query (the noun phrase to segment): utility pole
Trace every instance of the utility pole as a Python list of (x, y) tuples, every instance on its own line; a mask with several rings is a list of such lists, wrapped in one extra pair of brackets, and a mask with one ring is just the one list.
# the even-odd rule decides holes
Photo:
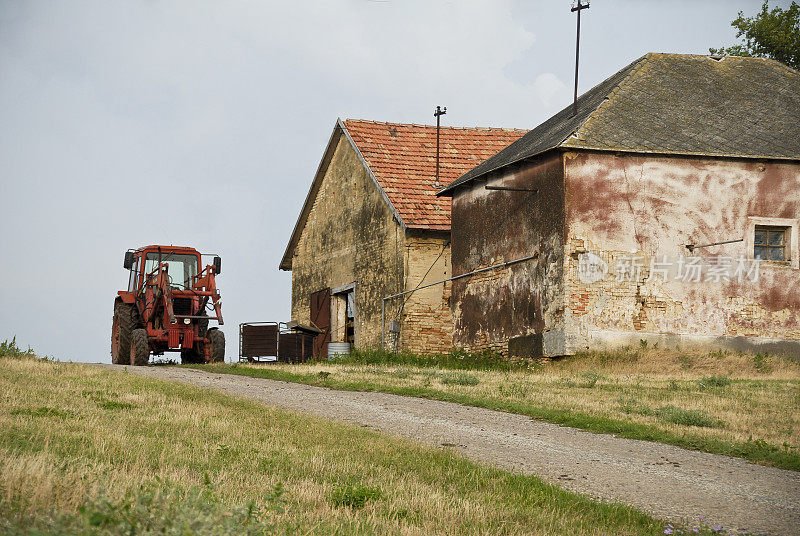
[(577, 12), (577, 27), (576, 50), (575, 75), (574, 93), (573, 112), (573, 116), (577, 115), (578, 80), (579, 53), (580, 33), (580, 28), (581, 10), (590, 8), (589, 7), (590, 0), (585, 0), (585, 3), (582, 3), (582, 0), (577, 0), (577, 5), (573, 2), (571, 9), (571, 12)]
[(447, 110), (446, 106), (443, 109), (437, 105), (434, 115), (437, 121), (436, 140), (436, 166), (435, 185), (436, 189), (440, 187), (439, 177), (440, 165), (440, 116), (445, 115)]

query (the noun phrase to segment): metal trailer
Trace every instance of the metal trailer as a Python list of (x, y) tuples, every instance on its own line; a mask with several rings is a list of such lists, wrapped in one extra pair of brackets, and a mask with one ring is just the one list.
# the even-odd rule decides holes
[(314, 340), (322, 331), (314, 326), (307, 326), (292, 322), (248, 322), (239, 324), (239, 362), (287, 362), (291, 363), (304, 362), (313, 358)]

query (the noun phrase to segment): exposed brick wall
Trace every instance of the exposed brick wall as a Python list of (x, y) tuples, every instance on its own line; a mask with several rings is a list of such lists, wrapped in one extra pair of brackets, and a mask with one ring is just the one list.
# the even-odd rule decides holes
[[(402, 349), (419, 353), (445, 352), (452, 348), (452, 314), (450, 308), (451, 283), (446, 283), (419, 290), (409, 295), (403, 307), (402, 326), (400, 341)], [(405, 258), (406, 282), (406, 291), (451, 277), (451, 266), (449, 237), (419, 236), (412, 236), (407, 237)]]

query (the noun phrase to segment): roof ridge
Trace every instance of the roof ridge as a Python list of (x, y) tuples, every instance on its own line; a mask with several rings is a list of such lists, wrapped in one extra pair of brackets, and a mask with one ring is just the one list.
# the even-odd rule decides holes
[(661, 56), (670, 57), (687, 57), (713, 59), (719, 58), (720, 60), (731, 59), (749, 61), (756, 60), (769, 63), (774, 63), (794, 73), (800, 73), (799, 71), (774, 58), (763, 56), (743, 56), (732, 54), (703, 54), (681, 53), (659, 52), (650, 52), (645, 54), (643, 57)]
[[(774, 58), (762, 56), (749, 56), (727, 55), (722, 55), (720, 59), (723, 60), (728, 59), (743, 60), (747, 61), (758, 60), (763, 62), (772, 64), (776, 67), (781, 68), (794, 76), (800, 75), (800, 71)], [(710, 55), (705, 57), (713, 58), (714, 55)]]
[(687, 53), (665, 52), (648, 52), (642, 57), (658, 56), (681, 57), (691, 57), (706, 58), (710, 58), (716, 54), (701, 54)]
[(781, 68), (787, 71), (794, 76), (800, 76), (800, 70), (795, 69), (792, 67), (784, 63), (773, 58), (761, 57), (757, 59), (765, 60), (776, 64)]
[[(531, 129), (508, 127), (458, 126), (440, 126), (441, 129), (461, 130), (480, 131), (493, 131), (522, 132), (527, 132)], [(350, 122), (365, 123), (378, 125), (395, 126), (412, 127), (429, 128), (436, 129), (436, 125), (409, 123), (388, 122), (364, 119), (348, 118), (342, 121), (345, 123)]]

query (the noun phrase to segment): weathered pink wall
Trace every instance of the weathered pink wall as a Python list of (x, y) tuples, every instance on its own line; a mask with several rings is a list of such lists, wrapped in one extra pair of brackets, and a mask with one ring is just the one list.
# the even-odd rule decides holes
[[(650, 258), (691, 256), (685, 245), (748, 238), (745, 242), (695, 250), (695, 256), (752, 257), (752, 217), (775, 218), (792, 225), (795, 243), (800, 215), (800, 164), (722, 159), (623, 155), (603, 153), (564, 152), (566, 203), (565, 299), (567, 354), (590, 347), (628, 343), (633, 340), (664, 336), (663, 340), (680, 344), (692, 341), (725, 345), (769, 344), (769, 349), (796, 348), (800, 335), (800, 272), (796, 253), (788, 265), (761, 263), (759, 281), (700, 282), (664, 281), (649, 275)], [(592, 251), (612, 267), (619, 258), (639, 255), (645, 268), (635, 281), (615, 281), (610, 277), (587, 284), (577, 277), (581, 253)]]

